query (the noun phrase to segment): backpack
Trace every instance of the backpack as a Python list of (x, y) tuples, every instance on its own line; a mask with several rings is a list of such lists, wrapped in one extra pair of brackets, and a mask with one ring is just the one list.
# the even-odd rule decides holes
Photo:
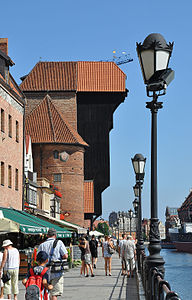
[(30, 271), (30, 276), (28, 279), (26, 283), (26, 290), (25, 299), (28, 300), (47, 300), (49, 299), (49, 295), (47, 290), (44, 288), (43, 283), (43, 277), (47, 271), (48, 269), (46, 266), (39, 274), (35, 274), (33, 268), (30, 268), (29, 273)]

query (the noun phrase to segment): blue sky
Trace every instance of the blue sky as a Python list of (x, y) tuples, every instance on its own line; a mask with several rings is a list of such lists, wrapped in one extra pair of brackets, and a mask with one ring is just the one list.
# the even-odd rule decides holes
[(179, 207), (187, 196), (192, 185), (192, 158), (191, 151), (192, 147), (191, 124), (192, 101), (190, 93), (190, 88), (192, 84), (191, 67), (192, 63), (191, 54), (192, 39), (191, 35), (192, 23), (191, 13), (192, 9), (191, 1), (186, 0), (184, 6), (178, 1), (169, 0), (155, 1), (150, 0), (140, 1), (130, 1), (124, 0), (118, 1), (56, 0), (10, 1), (1, 1), (0, 37), (7, 37), (9, 41), (9, 55), (15, 63), (11, 71), (16, 81), (20, 84), (20, 77), (28, 73), (39, 60), (48, 61), (103, 60), (112, 58), (114, 49), (119, 55), (123, 51), (129, 52), (133, 62), (120, 66), (127, 76), (126, 85), (129, 91), (128, 96), (125, 101), (117, 110), (114, 115), (114, 128), (111, 132), (110, 137), (111, 169), (111, 185), (103, 194), (103, 217), (108, 218), (110, 211), (127, 210), (131, 208), (134, 196), (132, 187), (135, 183), (135, 178), (131, 162), (131, 158), (137, 153), (142, 153), (147, 159), (145, 180), (142, 194), (143, 217), (150, 217), (150, 142), (151, 118), (150, 111), (145, 108), (145, 102), (149, 100), (146, 95), (145, 89), (136, 53), (136, 42), (142, 42), (149, 33), (161, 33), (165, 38), (167, 42), (175, 42), (173, 52), (170, 63), (170, 67), (175, 70), (175, 78), (168, 88), (166, 95), (160, 98), (164, 107), (158, 114), (158, 190), (159, 218), (163, 221), (166, 206)]

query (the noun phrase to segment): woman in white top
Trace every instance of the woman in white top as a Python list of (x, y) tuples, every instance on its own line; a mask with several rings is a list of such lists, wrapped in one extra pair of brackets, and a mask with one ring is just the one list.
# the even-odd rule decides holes
[(4, 240), (2, 247), (6, 250), (4, 250), (2, 262), (0, 268), (0, 275), (2, 275), (2, 273), (3, 267), (5, 272), (7, 271), (10, 273), (11, 279), (7, 282), (5, 283), (4, 288), (4, 294), (6, 294), (9, 300), (10, 298), (11, 300), (11, 293), (15, 294), (14, 295), (14, 300), (17, 300), (17, 296), (19, 292), (18, 289), (18, 284), (19, 270), (20, 260), (19, 251), (11, 245), (13, 245), (13, 243), (9, 240)]
[(109, 271), (109, 276), (111, 276), (111, 266), (112, 258), (112, 254), (110, 254), (108, 250), (108, 246), (109, 244), (111, 248), (114, 248), (113, 244), (109, 236), (105, 236), (105, 242), (103, 242), (102, 247), (102, 254), (105, 260), (105, 274), (107, 277), (107, 268)]
[[(3, 296), (4, 285), (2, 279), (1, 280), (2, 274), (0, 277), (0, 286), (1, 290), (0, 295), (0, 299), (1, 299), (5, 298)], [(0, 265), (1, 265), (3, 257), (3, 253), (1, 251), (0, 253)]]

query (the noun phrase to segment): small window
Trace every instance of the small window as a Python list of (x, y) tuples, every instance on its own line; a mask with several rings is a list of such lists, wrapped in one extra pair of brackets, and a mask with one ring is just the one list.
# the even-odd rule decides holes
[(9, 164), (8, 166), (8, 187), (11, 188), (12, 186), (12, 168)]
[(10, 114), (8, 117), (8, 133), (9, 137), (12, 137), (12, 117)]
[(16, 142), (19, 142), (19, 123), (16, 119)]
[(5, 186), (4, 185), (4, 162), (1, 162), (1, 185)]
[(54, 159), (58, 159), (59, 157), (59, 153), (56, 149), (53, 153), (54, 157)]
[(18, 190), (18, 169), (15, 169), (15, 190)]
[(4, 132), (5, 132), (5, 113), (3, 109), (1, 109), (1, 131)]
[(54, 174), (54, 182), (61, 182), (61, 174), (57, 173), (59, 174)]

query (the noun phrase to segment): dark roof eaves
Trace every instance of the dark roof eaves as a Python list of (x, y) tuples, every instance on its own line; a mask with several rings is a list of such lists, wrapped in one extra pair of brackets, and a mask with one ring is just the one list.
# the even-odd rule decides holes
[(23, 90), (25, 89), (21, 90), (24, 92), (22, 93), (37, 93), (41, 92), (44, 93), (55, 92), (59, 93), (57, 92), (75, 92), (76, 94), (77, 90), (75, 89), (70, 90), (72, 89), (69, 90), (65, 89), (63, 90), (64, 89), (58, 90)]
[(15, 64), (8, 55), (7, 55), (2, 51), (0, 49), (0, 56), (4, 58), (9, 65), (11, 66), (15, 65)]
[(12, 93), (15, 98), (17, 98), (18, 101), (21, 102), (22, 105), (25, 105), (25, 96), (23, 96), (23, 98), (18, 95), (10, 86), (10, 85), (6, 83), (3, 79), (0, 78), (0, 83), (11, 93)]
[[(48, 141), (42, 142), (44, 141), (40, 142), (33, 142), (32, 140), (32, 144), (53, 144), (57, 145), (55, 144), (60, 144), (72, 146), (81, 146), (85, 148), (91, 147), (87, 144), (86, 145), (79, 143), (71, 143), (61, 142), (55, 141), (57, 142), (52, 141)], [(33, 139), (32, 136), (31, 139)]]

